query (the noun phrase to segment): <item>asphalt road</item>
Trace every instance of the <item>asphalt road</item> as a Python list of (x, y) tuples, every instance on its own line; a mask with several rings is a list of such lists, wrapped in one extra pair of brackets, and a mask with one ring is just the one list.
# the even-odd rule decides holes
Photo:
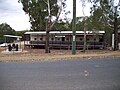
[(17, 63), (0, 63), (0, 90), (120, 90), (120, 58), (114, 58), (116, 59), (110, 58), (106, 58), (108, 59), (98, 59), (84, 60), (62, 61), (48, 62), (43, 62)]

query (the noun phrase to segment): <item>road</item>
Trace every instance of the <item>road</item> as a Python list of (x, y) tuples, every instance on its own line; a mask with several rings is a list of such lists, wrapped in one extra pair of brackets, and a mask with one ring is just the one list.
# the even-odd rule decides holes
[(78, 60), (59, 61), (49, 62), (51, 61), (43, 62), (27, 62), (17, 63), (13, 62), (5, 63), (0, 63), (0, 90), (120, 90), (120, 58), (107, 58), (105, 59), (94, 59), (86, 60), (88, 59)]

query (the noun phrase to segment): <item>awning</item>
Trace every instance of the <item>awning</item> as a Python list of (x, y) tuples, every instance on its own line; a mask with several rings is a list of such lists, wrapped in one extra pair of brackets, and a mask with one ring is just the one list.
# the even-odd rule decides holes
[(22, 36), (18, 36), (10, 35), (4, 35), (4, 37), (8, 37), (17, 38), (22, 38)]
[(64, 36), (54, 36), (60, 38), (62, 37), (66, 37)]

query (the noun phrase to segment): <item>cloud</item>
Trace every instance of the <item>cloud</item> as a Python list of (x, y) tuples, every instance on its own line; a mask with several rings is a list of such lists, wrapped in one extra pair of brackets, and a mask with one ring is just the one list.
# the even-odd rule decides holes
[[(82, 6), (82, 2), (80, 0), (76, 0), (76, 17), (84, 16), (83, 15), (82, 8), (83, 10)], [(68, 15), (69, 18), (73, 18), (73, 6), (72, 8), (73, 4), (73, 0), (67, 0), (66, 3), (67, 4), (66, 11), (70, 11), (72, 13)], [(86, 3), (86, 7), (84, 9), (85, 16), (90, 16), (90, 5), (91, 7), (90, 3)]]
[(18, 0), (0, 0), (0, 14), (1, 12), (0, 17), (0, 23), (5, 23), (5, 22), (11, 26), (11, 27), (17, 31), (18, 30), (22, 30), (29, 29), (30, 28), (29, 17), (26, 15), (25, 14), (23, 10), (22, 11), (22, 6), (19, 2), (18, 4)]
[[(29, 19), (28, 15), (25, 15), (25, 13), (22, 9), (22, 4), (17, 2), (19, 1), (17, 0), (0, 0), (0, 23), (6, 23), (10, 25), (11, 27), (17, 31), (18, 30), (22, 30), (29, 29), (30, 27)], [(68, 18), (72, 18), (73, 7), (71, 6), (73, 5), (72, 2), (73, 4), (72, 0), (67, 0), (66, 5), (67, 3), (67, 7), (66, 9), (72, 13), (67, 16)], [(83, 16), (82, 10), (81, 3), (79, 0), (75, 0), (77, 1), (77, 7), (76, 11), (77, 13), (77, 17), (79, 16)], [(85, 9), (85, 15), (90, 15), (89, 13), (89, 9), (90, 10), (88, 6), (90, 5), (86, 5), (87, 7)]]

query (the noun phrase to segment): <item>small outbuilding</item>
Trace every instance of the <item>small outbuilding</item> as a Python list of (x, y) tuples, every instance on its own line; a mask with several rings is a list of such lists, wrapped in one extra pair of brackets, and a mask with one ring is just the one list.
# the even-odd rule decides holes
[[(5, 43), (8, 44), (6, 46), (8, 47), (6, 51), (22, 51), (21, 42), (21, 38), (23, 37), (19, 36), (9, 35), (4, 35), (5, 39)], [(16, 38), (16, 42), (11, 43), (7, 43), (7, 38)]]

